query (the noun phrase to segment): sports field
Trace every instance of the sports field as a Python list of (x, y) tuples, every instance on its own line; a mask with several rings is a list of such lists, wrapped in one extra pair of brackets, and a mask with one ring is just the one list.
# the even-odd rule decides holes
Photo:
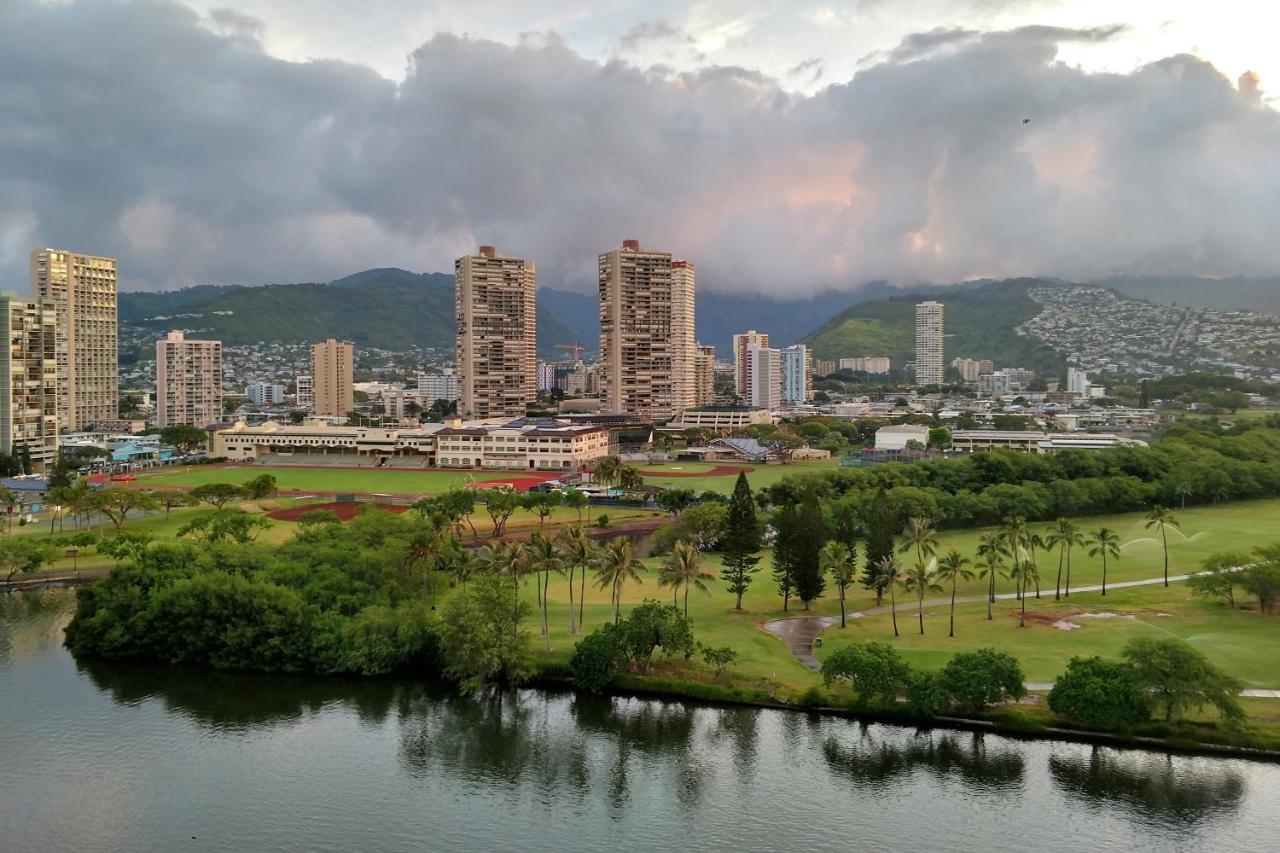
[(210, 465), (167, 470), (157, 474), (140, 476), (134, 485), (145, 487), (192, 487), (212, 483), (242, 484), (265, 473), (275, 476), (279, 490), (325, 493), (344, 492), (363, 494), (392, 494), (403, 495), (432, 494), (464, 486), (469, 482), (477, 483), (528, 478), (532, 481), (543, 480), (543, 475), (519, 472), (461, 472), (438, 470), (362, 469), (279, 467), (253, 465)]

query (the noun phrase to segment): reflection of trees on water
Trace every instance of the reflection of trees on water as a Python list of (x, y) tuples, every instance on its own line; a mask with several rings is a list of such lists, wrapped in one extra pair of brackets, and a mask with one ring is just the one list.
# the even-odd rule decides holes
[(759, 728), (761, 713), (758, 709), (743, 707), (727, 707), (716, 710), (715, 724), (710, 733), (712, 741), (718, 744), (726, 743), (732, 752), (736, 777), (744, 782), (753, 779), (758, 752)]
[(931, 733), (908, 738), (900, 742), (874, 739), (869, 727), (861, 726), (861, 740), (849, 743), (832, 736), (823, 743), (823, 755), (828, 767), (837, 775), (861, 785), (875, 785), (911, 776), (922, 770), (943, 778), (956, 778), (976, 789), (995, 792), (1021, 787), (1025, 771), (1025, 760), (1018, 752), (988, 748), (982, 733), (938, 735)]
[(1117, 808), (1146, 823), (1166, 828), (1172, 825), (1183, 828), (1235, 811), (1244, 798), (1245, 782), (1241, 775), (1221, 763), (1142, 752), (1122, 752), (1095, 746), (1087, 754), (1050, 756), (1049, 763), (1050, 777), (1062, 791), (1100, 808)]
[(485, 787), (496, 784), (511, 788), (531, 785), (549, 797), (575, 796), (579, 801), (590, 792), (603, 793), (610, 809), (621, 810), (630, 800), (635, 780), (664, 786), (679, 803), (692, 806), (700, 800), (704, 776), (699, 750), (692, 748), (699, 710), (682, 704), (647, 700), (546, 694), (532, 690), (425, 699), (411, 704), (404, 717), (401, 756), (407, 771), (417, 777), (440, 773)]
[(407, 692), (439, 692), (440, 688), (390, 680), (253, 674), (154, 664), (92, 660), (77, 661), (78, 669), (87, 674), (98, 689), (109, 693), (117, 704), (133, 705), (151, 699), (162, 701), (167, 710), (184, 716), (198, 724), (218, 731), (240, 731), (255, 727), (295, 721), (337, 705), (354, 710), (362, 721), (382, 722)]
[(68, 590), (39, 590), (35, 591), (10, 593), (0, 590), (0, 664), (15, 662), (35, 652), (60, 646), (62, 642), (63, 630), (73, 614), (75, 605), (74, 593)]

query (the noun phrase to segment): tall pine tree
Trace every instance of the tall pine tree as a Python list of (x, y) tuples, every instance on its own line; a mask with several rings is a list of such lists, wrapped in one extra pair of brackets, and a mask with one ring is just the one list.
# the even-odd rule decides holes
[(800, 516), (795, 503), (787, 503), (776, 509), (772, 517), (772, 525), (775, 531), (772, 554), (772, 576), (783, 599), (783, 612), (789, 611), (789, 598), (796, 587), (797, 546), (799, 539)]
[(877, 607), (884, 592), (883, 579), (877, 578), (876, 567), (883, 559), (892, 559), (895, 554), (895, 539), (898, 528), (896, 516), (889, 504), (885, 490), (881, 488), (877, 494), (871, 508), (867, 526), (866, 550), (862, 582), (864, 587), (877, 593)]
[(826, 524), (816, 492), (809, 491), (798, 509), (795, 534), (792, 544), (792, 575), (796, 594), (807, 611), (812, 601), (822, 596), (825, 589), (825, 580), (821, 557), (821, 551), (826, 541)]
[(725, 532), (721, 540), (721, 549), (723, 556), (720, 578), (725, 583), (728, 590), (736, 595), (736, 610), (742, 610), (742, 598), (753, 579), (752, 575), (758, 571), (759, 552), (761, 547), (761, 531), (751, 490), (744, 473), (740, 472), (729, 505)]

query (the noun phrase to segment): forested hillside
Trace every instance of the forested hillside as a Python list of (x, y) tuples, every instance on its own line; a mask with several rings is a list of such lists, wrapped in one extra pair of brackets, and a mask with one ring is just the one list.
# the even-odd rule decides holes
[[(160, 335), (175, 327), (193, 328), (232, 345), (262, 341), (307, 342), (331, 336), (385, 349), (402, 350), (415, 346), (449, 348), (454, 345), (453, 276), (438, 273), (418, 274), (394, 268), (368, 270), (327, 284), (273, 284), (261, 286), (203, 286), (162, 293), (121, 293), (120, 298), (120, 322)], [(572, 334), (543, 305), (538, 308), (538, 339), (541, 350), (552, 353), (551, 344), (572, 340)]]
[(1039, 306), (1028, 294), (1029, 288), (1055, 284), (1037, 279), (1016, 279), (939, 291), (931, 288), (927, 293), (912, 293), (853, 305), (804, 338), (820, 359), (863, 356), (889, 356), (895, 369), (914, 359), (914, 310), (917, 302), (936, 298), (945, 304), (946, 362), (955, 357), (990, 358), (997, 367), (1023, 367), (1053, 376), (1066, 369), (1063, 356), (1032, 338), (1018, 334), (1015, 328), (1038, 313)]

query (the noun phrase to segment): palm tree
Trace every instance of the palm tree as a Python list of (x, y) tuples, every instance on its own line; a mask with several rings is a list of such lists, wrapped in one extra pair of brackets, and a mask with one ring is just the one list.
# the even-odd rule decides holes
[(937, 533), (928, 518), (920, 516), (910, 518), (903, 533), (898, 552), (906, 553), (914, 548), (918, 563), (924, 563), (927, 557), (933, 556), (939, 544)]
[(1028, 577), (1034, 583), (1036, 600), (1041, 598), (1040, 578), (1036, 556), (1037, 550), (1049, 550), (1045, 538), (1036, 532), (1028, 531), (1024, 539), (1027, 549), (1028, 561), (1032, 567)]
[(549, 632), (548, 603), (548, 594), (550, 577), (553, 572), (563, 573), (563, 565), (560, 551), (552, 540), (539, 532), (535, 532), (530, 538), (528, 548), (530, 568), (535, 574), (535, 583), (538, 593), (537, 598), (540, 608), (540, 630), (546, 641), (546, 650), (551, 651)]
[(1182, 510), (1186, 510), (1186, 501), (1188, 497), (1194, 495), (1195, 491), (1195, 486), (1190, 477), (1182, 477), (1177, 480), (1173, 486), (1173, 493), (1180, 498)]
[(1120, 556), (1120, 548), (1117, 534), (1109, 528), (1102, 527), (1089, 537), (1088, 543), (1091, 547), (1088, 552), (1089, 556), (1093, 557), (1101, 555), (1103, 567), (1101, 596), (1106, 596), (1106, 588), (1108, 565), (1108, 557), (1118, 560)]
[(643, 486), (643, 479), (639, 472), (634, 466), (622, 465), (618, 470), (616, 477), (618, 487), (625, 492), (630, 493), (637, 492), (641, 490)]
[(846, 628), (846, 609), (845, 604), (847, 587), (854, 582), (856, 574), (856, 558), (853, 550), (840, 541), (832, 540), (823, 547), (821, 554), (821, 561), (826, 571), (830, 572), (837, 589), (841, 613), (841, 628)]
[(409, 574), (420, 573), (424, 602), (429, 603), (429, 578), (434, 563), (441, 552), (443, 544), (438, 528), (427, 525), (422, 525), (414, 529), (407, 540), (403, 561), (405, 571)]
[(936, 579), (943, 583), (950, 583), (951, 589), (949, 637), (954, 637), (954, 613), (958, 581), (962, 579), (969, 581), (974, 579), (974, 572), (967, 568), (971, 561), (952, 548), (939, 560), (935, 574)]
[(1169, 587), (1169, 575), (1167, 535), (1167, 528), (1171, 526), (1176, 529), (1180, 529), (1180, 525), (1171, 511), (1161, 505), (1155, 505), (1146, 517), (1145, 528), (1150, 529), (1154, 527), (1159, 529), (1162, 541), (1164, 568), (1164, 586)]
[(929, 592), (943, 592), (943, 587), (936, 582), (934, 574), (926, 564), (917, 562), (914, 566), (906, 571), (902, 577), (904, 590), (917, 592), (917, 606), (920, 634), (924, 635), (923, 614), (923, 605), (925, 594)]
[(596, 586), (602, 589), (608, 586), (611, 591), (612, 613), (613, 623), (617, 624), (620, 601), (623, 587), (629, 579), (642, 584), (638, 571), (644, 568), (642, 563), (633, 557), (633, 547), (630, 539), (626, 537), (618, 537), (607, 544), (602, 550), (597, 562)]
[(998, 532), (989, 532), (981, 535), (976, 551), (983, 569), (979, 574), (979, 578), (986, 578), (988, 582), (988, 619), (991, 619), (991, 605), (995, 599), (995, 582), (997, 575), (1003, 575), (1003, 559), (1008, 553), (1005, 547), (1003, 536)]
[(1016, 566), (1011, 573), (1015, 578), (1020, 592), (1020, 627), (1025, 627), (1026, 591), (1029, 585), (1034, 581), (1038, 586), (1038, 569), (1034, 561), (1026, 560)]
[(1045, 541), (1048, 549), (1059, 548), (1059, 561), (1057, 577), (1055, 584), (1055, 601), (1062, 597), (1062, 585), (1064, 558), (1066, 566), (1066, 584), (1065, 595), (1069, 598), (1070, 582), (1070, 562), (1071, 552), (1074, 547), (1083, 545), (1084, 537), (1069, 518), (1061, 516)]
[[(1011, 574), (1016, 577), (1020, 575), (1020, 567), (1026, 541), (1026, 523), (1024, 517), (1017, 515), (1005, 517), (1000, 533), (1007, 554), (1012, 560)], [(1021, 598), (1021, 586), (1020, 583), (1017, 587), (1017, 597)]]
[(584, 583), (588, 567), (594, 558), (594, 545), (580, 526), (564, 531), (560, 537), (561, 560), (568, 570), (570, 633), (575, 636), (578, 632), (578, 626), (575, 617), (574, 574), (580, 567)]
[[(480, 550), (477, 561), (481, 568), (495, 574), (507, 575), (517, 580), (526, 573), (529, 564), (527, 548), (521, 543), (499, 541)], [(516, 598), (519, 599), (519, 583), (512, 585)]]
[(619, 457), (611, 455), (600, 459), (596, 464), (593, 475), (595, 480), (606, 485), (611, 484), (615, 481), (622, 466), (622, 463)]
[(710, 591), (703, 579), (713, 577), (712, 573), (704, 571), (700, 565), (700, 553), (689, 543), (682, 540), (676, 542), (671, 555), (666, 562), (659, 583), (677, 588), (683, 586), (684, 594), (684, 617), (688, 618), (688, 597), (690, 586), (695, 587), (709, 596)]
[(0, 488), (0, 504), (4, 505), (6, 512), (6, 532), (11, 532), (12, 528), (12, 519), (16, 508), (20, 506), (20, 502), (16, 493), (6, 488)]
[(873, 574), (873, 582), (882, 588), (887, 587), (890, 593), (892, 622), (895, 637), (900, 636), (896, 619), (896, 601), (895, 588), (901, 577), (901, 566), (896, 557), (890, 555), (883, 558), (875, 564)]

